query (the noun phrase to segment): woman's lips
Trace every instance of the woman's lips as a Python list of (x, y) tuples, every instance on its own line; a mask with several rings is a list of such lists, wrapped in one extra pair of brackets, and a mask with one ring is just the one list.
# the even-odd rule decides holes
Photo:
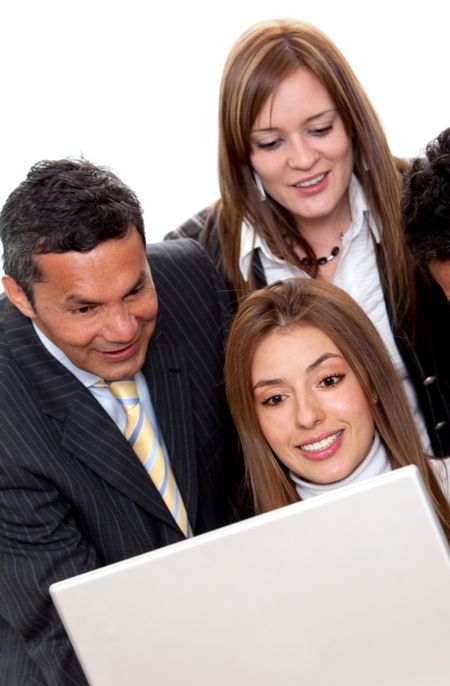
[(303, 457), (309, 460), (316, 461), (327, 459), (334, 456), (342, 445), (344, 433), (343, 429), (338, 431), (318, 440), (311, 441), (307, 443), (306, 442), (296, 446), (297, 449), (301, 451)]
[(296, 193), (307, 197), (321, 192), (327, 187), (329, 179), (329, 172), (324, 172), (302, 180), (292, 185), (292, 187)]

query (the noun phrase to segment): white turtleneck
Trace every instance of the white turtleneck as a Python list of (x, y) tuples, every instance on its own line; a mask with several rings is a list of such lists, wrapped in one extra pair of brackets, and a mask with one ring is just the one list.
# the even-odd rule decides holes
[(290, 477), (294, 483), (297, 492), (301, 500), (327, 493), (343, 486), (380, 475), (391, 470), (391, 467), (384, 447), (377, 432), (375, 432), (372, 446), (370, 452), (355, 470), (347, 477), (337, 482), (321, 484), (310, 482), (302, 479), (291, 471), (289, 473)]

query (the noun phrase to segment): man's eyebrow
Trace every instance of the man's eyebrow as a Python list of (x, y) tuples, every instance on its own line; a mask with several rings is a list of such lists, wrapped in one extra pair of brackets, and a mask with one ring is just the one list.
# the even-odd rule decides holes
[[(324, 362), (329, 359), (336, 358), (343, 359), (343, 356), (339, 354), (330, 352), (328, 353), (324, 353), (311, 363), (306, 369), (306, 373), (309, 373), (318, 367)], [(253, 387), (253, 391), (259, 388), (266, 387), (276, 385), (281, 385), (286, 383), (286, 380), (282, 378), (275, 378), (273, 379), (260, 379)]]
[(99, 304), (98, 302), (89, 300), (80, 296), (76, 294), (70, 294), (65, 298), (65, 302), (68, 304), (73, 304), (86, 306), (90, 305), (90, 306)]
[[(305, 120), (305, 123), (308, 124), (316, 120), (329, 113), (337, 113), (337, 110), (334, 108), (330, 108), (314, 115), (313, 115)], [(254, 129), (250, 133), (261, 133), (275, 131), (279, 129), (279, 127), (264, 127), (266, 128)]]
[[(95, 301), (87, 299), (75, 293), (69, 295), (65, 298), (65, 302), (72, 305), (75, 304), (79, 306), (94, 306), (102, 303), (99, 301)], [(134, 284), (131, 287), (124, 295), (123, 298), (130, 294), (134, 291), (138, 289), (145, 281), (147, 277), (147, 271), (142, 270)]]

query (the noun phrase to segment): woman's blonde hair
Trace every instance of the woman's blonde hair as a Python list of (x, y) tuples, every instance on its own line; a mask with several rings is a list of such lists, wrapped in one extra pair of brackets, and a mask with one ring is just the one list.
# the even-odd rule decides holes
[(257, 512), (264, 512), (296, 501), (298, 497), (285, 468), (273, 454), (259, 427), (252, 384), (252, 362), (257, 347), (266, 336), (274, 331), (305, 325), (316, 327), (325, 333), (339, 349), (355, 374), (370, 406), (374, 422), (393, 469), (414, 463), (418, 467), (447, 535), (450, 541), (450, 507), (424, 454), (412, 415), (400, 381), (387, 350), (373, 324), (353, 299), (342, 290), (326, 282), (305, 278), (286, 280), (254, 292), (242, 302), (232, 326), (226, 350), (225, 379), (228, 403), (241, 441), (245, 462), (247, 479)]
[[(315, 258), (311, 248), (299, 233), (293, 217), (288, 211), (271, 198), (262, 203), (256, 188), (250, 163), (251, 146), (250, 137), (252, 127), (263, 106), (280, 82), (300, 67), (310, 70), (329, 93), (353, 142), (354, 172), (362, 186), (372, 213), (382, 233), (380, 271), (394, 323), (400, 323), (410, 308), (413, 288), (411, 259), (404, 247), (400, 226), (401, 177), (399, 171), (400, 161), (392, 156), (378, 118), (362, 87), (345, 59), (330, 39), (312, 25), (292, 20), (276, 20), (256, 25), (243, 34), (234, 45), (225, 65), (221, 86), (219, 113), (219, 170), (221, 199), (216, 206), (217, 229), (223, 255), (224, 276), (238, 293), (248, 293), (255, 288), (253, 276), (246, 282), (239, 271), (240, 232), (242, 220), (247, 220), (275, 252), (289, 262), (303, 267), (294, 248), (299, 245), (308, 257)], [(310, 276), (317, 276), (316, 266)]]

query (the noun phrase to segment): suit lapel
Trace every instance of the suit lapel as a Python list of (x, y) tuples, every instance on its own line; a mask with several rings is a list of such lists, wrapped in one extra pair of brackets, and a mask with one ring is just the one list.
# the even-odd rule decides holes
[(79, 393), (73, 397), (70, 409), (66, 417), (61, 443), (64, 449), (86, 464), (94, 472), (118, 491), (134, 501), (149, 512), (177, 530), (178, 528), (150, 478), (127, 441), (104, 410), (88, 391), (82, 389), (85, 393)]
[(155, 411), (166, 445), (174, 474), (186, 507), (191, 524), (195, 529), (198, 499), (198, 487), (191, 391), (193, 383), (189, 376), (188, 366), (183, 353), (179, 347), (165, 341), (161, 331), (151, 339), (146, 361), (143, 370), (150, 392)]
[(160, 495), (132, 449), (112, 420), (88, 390), (46, 350), (36, 335), (30, 322), (14, 308), (5, 313), (5, 329), (12, 354), (34, 388), (39, 403), (44, 413), (56, 419), (61, 431), (61, 447), (79, 460), (109, 484), (166, 524), (178, 531), (178, 527), (163, 502)]

